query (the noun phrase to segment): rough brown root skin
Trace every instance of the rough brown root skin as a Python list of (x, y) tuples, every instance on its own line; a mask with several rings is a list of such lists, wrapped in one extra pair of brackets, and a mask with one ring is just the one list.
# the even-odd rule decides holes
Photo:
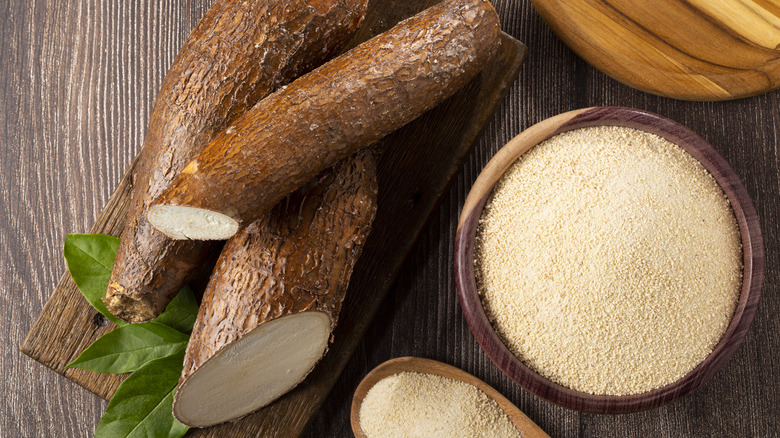
[[(494, 56), (499, 44), (499, 18), (490, 3), (484, 0), (449, 0), (438, 4), (353, 49), (302, 77), (261, 101), (227, 129), (214, 138), (152, 206), (166, 206), (166, 211), (156, 211), (149, 219), (153, 226), (170, 236), (198, 235), (205, 240), (218, 236), (193, 232), (208, 229), (208, 212), (219, 213), (234, 219), (242, 226), (252, 221), (319, 172), (414, 119), (457, 91), (479, 72)], [(186, 216), (188, 225), (175, 221), (173, 215)], [(185, 212), (175, 212), (180, 207), (190, 208)]]
[(181, 287), (191, 280), (215, 246), (208, 243), (170, 239), (150, 226), (146, 219), (146, 212), (151, 201), (156, 198), (217, 133), (227, 127), (256, 102), (301, 74), (310, 70), (335, 55), (357, 30), (367, 7), (367, 0), (217, 0), (191, 33), (165, 78), (153, 110), (140, 159), (134, 175), (130, 217), (125, 229), (104, 301), (113, 314), (129, 322), (145, 322), (157, 316)]
[[(174, 414), (179, 421), (195, 427), (203, 427), (241, 417), (273, 401), (301, 382), (324, 354), (332, 330), (335, 326), (354, 265), (361, 252), (376, 213), (376, 172), (373, 151), (369, 149), (345, 160), (321, 174), (230, 239), (225, 246), (205, 292), (184, 361), (184, 368), (174, 403)], [(305, 324), (308, 329), (295, 328)]]

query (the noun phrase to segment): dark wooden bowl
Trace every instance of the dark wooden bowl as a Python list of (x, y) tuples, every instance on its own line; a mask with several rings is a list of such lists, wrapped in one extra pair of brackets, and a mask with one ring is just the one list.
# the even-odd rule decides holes
[[(745, 188), (734, 171), (721, 155), (706, 141), (688, 129), (669, 119), (650, 113), (634, 109), (615, 107), (596, 107), (572, 111), (547, 119), (527, 129), (507, 143), (488, 163), (475, 182), (464, 204), (456, 234), (455, 251), (455, 274), (459, 300), (467, 321), (477, 341), (495, 364), (519, 385), (537, 396), (564, 407), (582, 412), (617, 414), (655, 408), (692, 392), (724, 366), (743, 340), (752, 322), (759, 301), (764, 269), (763, 243), (756, 211)], [(605, 125), (630, 127), (658, 135), (680, 146), (700, 162), (714, 177), (730, 201), (739, 226), (743, 248), (743, 283), (735, 313), (723, 337), (706, 359), (690, 372), (675, 382), (645, 393), (622, 396), (594, 395), (570, 389), (546, 379), (523, 364), (500, 340), (487, 318), (478, 295), (474, 273), (474, 243), (477, 226), (483, 208), (497, 181), (517, 158), (534, 146), (556, 134), (580, 128)]]

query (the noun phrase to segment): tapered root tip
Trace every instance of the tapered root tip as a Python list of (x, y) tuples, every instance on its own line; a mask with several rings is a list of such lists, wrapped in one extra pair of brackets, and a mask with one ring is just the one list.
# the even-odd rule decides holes
[(192, 207), (169, 205), (157, 205), (150, 208), (147, 217), (150, 224), (167, 236), (176, 240), (225, 240), (233, 236), (238, 230), (239, 226), (238, 221), (222, 213), (204, 209)]
[(137, 296), (127, 292), (127, 290), (118, 283), (112, 281), (109, 285), (106, 295), (102, 300), (106, 305), (107, 309), (116, 317), (130, 323), (142, 323), (150, 321), (160, 314), (156, 310), (156, 303), (153, 296), (149, 295)]

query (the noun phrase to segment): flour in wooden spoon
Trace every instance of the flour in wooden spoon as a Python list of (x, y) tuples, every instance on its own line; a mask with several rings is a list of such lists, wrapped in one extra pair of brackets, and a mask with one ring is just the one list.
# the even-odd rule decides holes
[(485, 437), (508, 438), (522, 436), (496, 402), (473, 385), (436, 375), (412, 372), (403, 372), (385, 378), (376, 383), (368, 392), (362, 403), (359, 414), (361, 429), (368, 438), (399, 437), (440, 438), (461, 437)]

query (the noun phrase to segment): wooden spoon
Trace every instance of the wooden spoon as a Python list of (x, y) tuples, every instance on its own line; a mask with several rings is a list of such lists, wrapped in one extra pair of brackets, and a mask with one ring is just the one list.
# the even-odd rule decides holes
[(358, 386), (353, 397), (351, 409), (351, 423), (354, 434), (358, 438), (367, 438), (360, 426), (359, 414), (363, 402), (369, 390), (379, 381), (392, 375), (404, 372), (416, 372), (436, 375), (473, 385), (493, 399), (525, 438), (550, 438), (547, 434), (543, 431), (517, 407), (493, 388), (474, 376), (458, 368), (433, 360), (415, 357), (401, 357), (386, 361), (375, 368), (367, 374)]

